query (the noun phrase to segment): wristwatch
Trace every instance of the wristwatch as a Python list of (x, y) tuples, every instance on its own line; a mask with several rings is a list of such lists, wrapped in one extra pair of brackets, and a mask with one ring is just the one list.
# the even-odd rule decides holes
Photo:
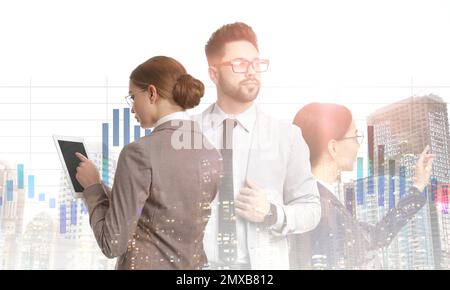
[(275, 205), (271, 203), (270, 205), (270, 209), (268, 213), (265, 217), (263, 222), (264, 226), (269, 227), (275, 224), (277, 220), (277, 209)]

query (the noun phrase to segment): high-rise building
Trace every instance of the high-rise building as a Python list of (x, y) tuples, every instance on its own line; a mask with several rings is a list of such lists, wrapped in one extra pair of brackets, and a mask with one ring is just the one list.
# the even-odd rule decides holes
[(40, 213), (33, 218), (31, 222), (27, 225), (23, 236), (23, 240), (21, 246), (21, 262), (20, 267), (21, 269), (44, 270), (53, 268), (53, 249), (55, 244), (56, 224), (53, 218), (48, 213)]
[[(428, 215), (427, 206), (424, 206), (411, 220), (393, 239), (388, 247), (372, 251), (371, 255), (381, 262), (382, 269), (434, 269), (434, 263), (432, 254), (431, 239), (431, 233), (428, 232), (425, 222), (430, 220), (423, 217)], [(353, 182), (348, 182), (343, 185), (344, 189), (347, 193), (344, 203), (347, 205), (351, 204), (355, 206), (356, 213), (355, 217), (360, 221), (375, 225), (382, 220), (391, 207), (395, 206), (398, 202), (406, 193), (409, 183), (406, 178), (395, 176), (383, 175), (385, 176), (375, 176), (371, 182), (369, 176)], [(367, 191), (370, 182), (375, 189), (373, 192)], [(346, 261), (351, 265), (354, 261)], [(358, 194), (351, 194), (356, 191)]]
[[(369, 154), (374, 157), (370, 161), (374, 180), (392, 170), (399, 173), (395, 178), (406, 178), (406, 186), (411, 186), (414, 173), (414, 165), (419, 155), (427, 144), (431, 146), (431, 153), (436, 155), (432, 170), (432, 183), (427, 189), (428, 203), (408, 224), (383, 254), (383, 261), (390, 268), (398, 268), (423, 269), (434, 268), (438, 269), (450, 267), (448, 259), (450, 247), (449, 232), (449, 214), (436, 206), (436, 196), (440, 184), (449, 184), (450, 174), (450, 141), (447, 105), (441, 98), (435, 95), (427, 95), (419, 97), (412, 97), (384, 107), (371, 114), (367, 120), (368, 125), (372, 127), (373, 133), (372, 148), (369, 148)], [(399, 197), (395, 190), (390, 192), (388, 179), (384, 184), (379, 183), (375, 187), (375, 193), (384, 187), (385, 197), (378, 196), (378, 202), (377, 206), (366, 204), (362, 210), (377, 212), (379, 217), (385, 213), (388, 208), (397, 201)], [(386, 203), (380, 202), (387, 197)]]
[(2, 191), (0, 210), (1, 229), (0, 227), (2, 248), (0, 248), (0, 269), (14, 269), (18, 268), (20, 259), (20, 245), (23, 228), (23, 220), (25, 201), (25, 189), (21, 186), (17, 186), (17, 175), (15, 170), (8, 170), (10, 164), (2, 163), (0, 169), (0, 184)]

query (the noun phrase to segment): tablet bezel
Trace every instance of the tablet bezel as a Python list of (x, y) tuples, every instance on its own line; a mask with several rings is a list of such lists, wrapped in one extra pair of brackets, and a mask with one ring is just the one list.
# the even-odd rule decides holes
[[(73, 184), (67, 167), (60, 147), (58, 141), (62, 141), (73, 142), (82, 143), (87, 155), (89, 154), (86, 146), (83, 137), (68, 136), (54, 135), (53, 136), (54, 142), (57, 149), (58, 155), (60, 159), (66, 178), (72, 191), (72, 193), (73, 197), (78, 198), (83, 198), (83, 192), (76, 192)], [(88, 155), (86, 157), (89, 159)]]

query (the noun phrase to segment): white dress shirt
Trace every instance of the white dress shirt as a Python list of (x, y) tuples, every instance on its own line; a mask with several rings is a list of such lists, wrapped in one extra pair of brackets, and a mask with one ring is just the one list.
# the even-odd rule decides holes
[(328, 183), (317, 178), (316, 177), (316, 181), (326, 188), (329, 192), (330, 191), (339, 201), (340, 199), (337, 193), (336, 192), (336, 188), (332, 185)]
[[(228, 115), (216, 104), (213, 109), (212, 127), (209, 136), (212, 136), (209, 141), (218, 149), (222, 149), (223, 129), (223, 121), (228, 118), (237, 120), (237, 124), (233, 131), (233, 180), (234, 196), (236, 199), (242, 187), (246, 186), (246, 182), (248, 158), (250, 149), (253, 130), (256, 118), (256, 108), (254, 104), (241, 114), (235, 115)], [(236, 263), (250, 263), (249, 258), (247, 244), (247, 234), (246, 221), (239, 217), (236, 217), (237, 256)], [(209, 236), (211, 240), (206, 243), (210, 246), (213, 245), (217, 248), (212, 251), (215, 254), (211, 257), (208, 257), (210, 262), (219, 263), (217, 242), (218, 222), (218, 215), (212, 215), (213, 220), (209, 221), (207, 232), (213, 233)], [(218, 197), (217, 195), (211, 206), (218, 212)]]
[(161, 118), (155, 123), (154, 128), (166, 122), (173, 120), (191, 120), (191, 117), (184, 111), (180, 111), (172, 113), (171, 113)]
[[(302, 136), (300, 128), (291, 124), (277, 120), (263, 113), (256, 104), (237, 116), (227, 116), (216, 104), (212, 104), (201, 114), (193, 117), (201, 126), (203, 134), (218, 150), (222, 145), (222, 123), (225, 118), (230, 117), (236, 119), (238, 124), (233, 131), (233, 155), (234, 195), (238, 196), (240, 187), (245, 186), (245, 178), (249, 178), (265, 191), (268, 200), (277, 208), (277, 217), (275, 225), (269, 228), (263, 225), (238, 219), (237, 224), (237, 237), (238, 241), (237, 258), (236, 263), (250, 263), (251, 269), (289, 269), (289, 253), (287, 235), (291, 233), (303, 233), (311, 230), (319, 223), (321, 210), (317, 184), (311, 173), (308, 147)], [(205, 230), (203, 245), (209, 262), (213, 264), (219, 262), (218, 232), (218, 196), (211, 205), (211, 216)]]

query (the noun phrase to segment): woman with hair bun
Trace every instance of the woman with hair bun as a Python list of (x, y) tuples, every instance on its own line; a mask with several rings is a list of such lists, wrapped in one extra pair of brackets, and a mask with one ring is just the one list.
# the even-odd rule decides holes
[[(207, 262), (202, 242), (205, 228), (210, 212), (210, 203), (216, 194), (222, 170), (221, 154), (206, 140), (196, 122), (192, 121), (185, 111), (198, 105), (204, 93), (203, 83), (189, 75), (181, 64), (173, 58), (158, 55), (140, 65), (131, 73), (127, 100), (142, 128), (154, 128), (152, 134), (144, 137), (124, 147), (119, 157), (113, 185), (111, 190), (101, 183), (99, 172), (92, 162), (77, 152), (81, 162), (77, 170), (77, 179), (84, 188), (84, 195), (90, 215), (90, 223), (101, 250), (109, 258), (118, 257), (116, 269), (201, 269)], [(181, 133), (183, 137), (204, 141), (202, 148), (179, 148), (172, 137), (173, 133)]]

